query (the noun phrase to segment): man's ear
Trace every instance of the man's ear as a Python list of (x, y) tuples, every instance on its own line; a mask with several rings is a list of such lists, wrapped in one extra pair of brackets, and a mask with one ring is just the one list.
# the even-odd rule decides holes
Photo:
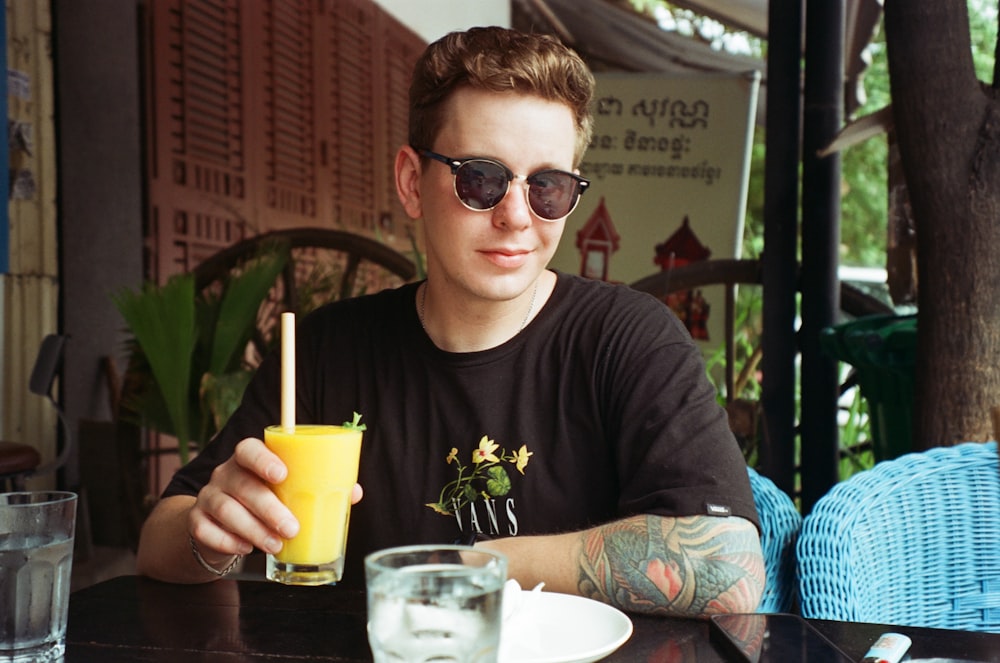
[(413, 219), (418, 219), (422, 217), (422, 209), (420, 193), (421, 168), (420, 157), (410, 146), (405, 145), (397, 152), (394, 169), (396, 188), (399, 199), (407, 215)]

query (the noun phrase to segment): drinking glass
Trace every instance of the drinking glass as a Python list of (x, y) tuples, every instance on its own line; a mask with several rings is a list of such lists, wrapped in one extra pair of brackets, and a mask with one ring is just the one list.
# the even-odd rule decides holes
[(350, 512), (352, 491), (357, 482), (362, 430), (334, 425), (300, 425), (288, 433), (280, 426), (268, 426), (264, 432), (264, 440), (267, 447), (282, 459), (287, 468), (287, 479), (273, 487), (275, 494), (299, 521), (300, 529), (294, 537), (283, 541), (283, 548), (276, 554), (266, 556), (266, 578), (287, 584), (300, 585), (334, 584), (342, 579)]
[(31, 663), (61, 660), (64, 652), (74, 542), (77, 495), (70, 492), (47, 491), (0, 493), (0, 660), (18, 663)]
[(507, 570), (507, 559), (501, 553), (464, 546), (424, 545), (385, 549), (365, 557), (365, 568), (368, 608), (368, 638), (376, 663), (420, 663), (431, 662), (474, 663), (496, 663), (498, 655), (502, 617), (502, 599)]

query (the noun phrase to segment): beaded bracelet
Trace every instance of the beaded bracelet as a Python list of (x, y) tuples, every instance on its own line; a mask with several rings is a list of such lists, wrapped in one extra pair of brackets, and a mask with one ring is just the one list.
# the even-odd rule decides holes
[(202, 556), (197, 546), (193, 536), (189, 535), (189, 539), (192, 552), (195, 559), (202, 568), (216, 576), (221, 577), (230, 573), (236, 566), (242, 558), (242, 555), (236, 555), (230, 563), (223, 569), (219, 570), (210, 565)]

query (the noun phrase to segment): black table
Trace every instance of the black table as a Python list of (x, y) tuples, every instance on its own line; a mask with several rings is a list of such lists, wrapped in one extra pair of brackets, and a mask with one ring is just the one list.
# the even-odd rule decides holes
[[(122, 576), (71, 594), (65, 663), (104, 663), (156, 661), (176, 663), (322, 661), (345, 663), (372, 661), (366, 637), (364, 593), (332, 587), (289, 587), (265, 581), (224, 579), (207, 585), (173, 585), (133, 576)], [(1000, 663), (1000, 635), (855, 623), (813, 620), (815, 626), (857, 661), (880, 634), (890, 630), (906, 633), (914, 640), (909, 654), (914, 658), (945, 657)], [(708, 623), (696, 620), (635, 617), (632, 639), (607, 659), (608, 663), (643, 661), (649, 663), (714, 663), (727, 661), (710, 639)]]

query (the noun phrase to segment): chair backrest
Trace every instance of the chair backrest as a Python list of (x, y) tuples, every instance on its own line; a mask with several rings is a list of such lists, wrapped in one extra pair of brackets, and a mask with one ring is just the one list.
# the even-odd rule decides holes
[(68, 336), (57, 334), (48, 334), (42, 341), (29, 381), (29, 388), (32, 393), (46, 397), (55, 409), (64, 433), (64, 444), (61, 452), (50, 462), (37, 468), (31, 475), (50, 473), (61, 468), (66, 463), (75, 443), (73, 432), (63, 408), (56, 401), (52, 393), (52, 387), (55, 379), (62, 367), (64, 351)]
[(1000, 472), (996, 441), (937, 448), (883, 461), (837, 485), (816, 503), (813, 510), (804, 520), (797, 550), (800, 607), (804, 617), (980, 631), (1000, 632)]
[(795, 565), (795, 547), (802, 521), (801, 516), (790, 497), (769, 479), (748, 467), (749, 476), (755, 503), (761, 523), (761, 543), (765, 562), (766, 584), (758, 611), (762, 613), (787, 612), (794, 606), (796, 590)]
[(53, 472), (63, 466), (72, 452), (74, 444), (74, 437), (65, 413), (55, 400), (51, 392), (54, 381), (61, 368), (64, 349), (67, 337), (62, 335), (50, 334), (43, 339), (29, 380), (29, 389), (31, 393), (46, 397), (55, 409), (64, 433), (64, 445), (62, 451), (47, 464), (40, 465), (40, 456), (35, 446), (25, 442), (4, 441), (0, 443), (0, 490), (25, 490), (25, 480), (36, 475)]

